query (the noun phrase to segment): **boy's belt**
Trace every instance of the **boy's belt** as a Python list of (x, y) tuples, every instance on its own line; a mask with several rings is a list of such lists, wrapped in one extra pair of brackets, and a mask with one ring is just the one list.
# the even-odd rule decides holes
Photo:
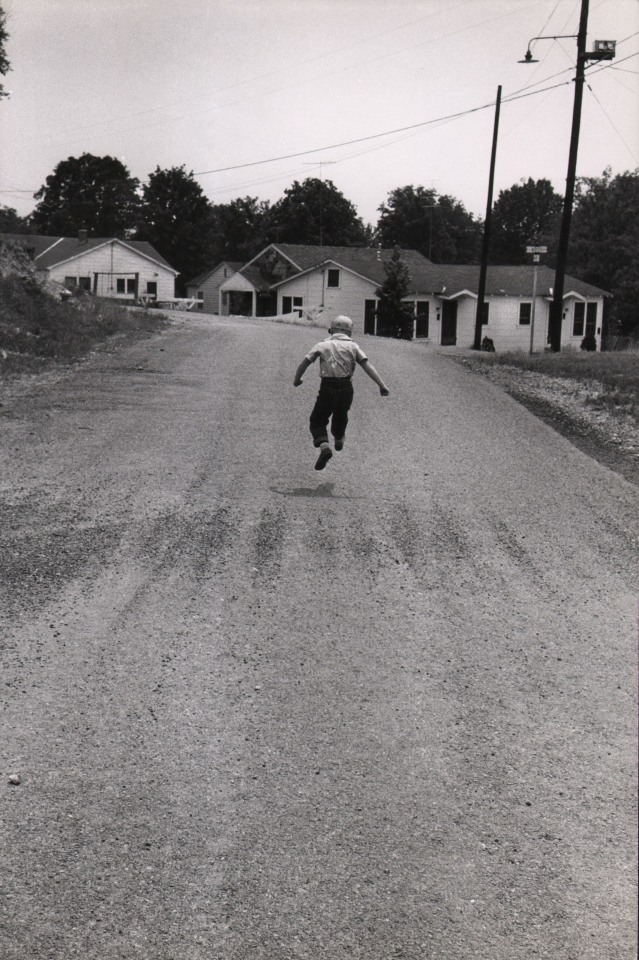
[(321, 377), (321, 384), (331, 388), (338, 389), (352, 388), (351, 378), (350, 376), (340, 377)]

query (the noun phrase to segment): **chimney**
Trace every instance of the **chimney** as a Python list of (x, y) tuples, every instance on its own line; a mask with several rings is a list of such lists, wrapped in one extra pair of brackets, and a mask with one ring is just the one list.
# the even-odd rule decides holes
[(78, 240), (79, 244), (86, 244), (88, 237), (88, 232), (86, 228), (83, 228), (78, 231)]

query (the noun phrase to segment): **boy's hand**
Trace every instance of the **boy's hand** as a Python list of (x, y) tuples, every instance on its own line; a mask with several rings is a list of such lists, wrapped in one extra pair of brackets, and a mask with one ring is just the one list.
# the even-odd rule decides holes
[(389, 396), (389, 392), (388, 388), (384, 387), (380, 387), (380, 393), (382, 397), (386, 397)]
[(294, 381), (294, 386), (300, 386), (303, 382), (304, 381), (300, 378), (296, 378)]

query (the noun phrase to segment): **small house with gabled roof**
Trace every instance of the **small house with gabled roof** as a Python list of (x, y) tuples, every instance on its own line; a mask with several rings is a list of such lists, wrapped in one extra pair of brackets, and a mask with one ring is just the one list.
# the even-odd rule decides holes
[[(288, 244), (271, 244), (220, 285), (220, 313), (259, 317), (296, 314), (301, 319), (313, 320), (327, 326), (340, 313), (353, 318), (355, 334), (384, 335), (377, 321), (377, 290), (386, 278), (385, 266), (393, 252), (378, 248), (311, 246)], [(434, 264), (416, 251), (406, 250), (401, 253), (410, 275), (410, 287), (405, 300), (413, 310), (415, 338), (443, 346), (473, 347), (480, 266)], [(548, 341), (548, 321), (555, 271), (543, 265), (490, 266), (487, 273), (482, 335), (492, 340), (496, 350), (544, 350)], [(599, 349), (606, 291), (568, 276), (565, 281), (562, 347), (579, 348), (585, 336), (593, 336)]]
[[(548, 343), (549, 308), (553, 298), (554, 270), (546, 266), (522, 265), (518, 266), (488, 266), (481, 336), (491, 339), (496, 351), (524, 350), (543, 351)], [(421, 290), (415, 293), (417, 303), (428, 302), (431, 313), (435, 320), (434, 341), (441, 345), (472, 347), (474, 342), (480, 267), (476, 266), (430, 264)], [(562, 348), (579, 348), (585, 336), (592, 336), (600, 349), (604, 301), (607, 291), (566, 275), (563, 301)]]
[(90, 238), (84, 230), (75, 238), (34, 235), (0, 234), (0, 240), (19, 244), (30, 254), (37, 271), (49, 280), (59, 283), (68, 289), (78, 288), (87, 290), (97, 296), (134, 303), (143, 297), (149, 300), (171, 300), (175, 295), (175, 280), (178, 273), (149, 242), (115, 238)]
[(220, 314), (220, 285), (231, 276), (239, 271), (244, 265), (244, 261), (236, 261), (224, 260), (211, 269), (204, 271), (186, 284), (187, 296), (197, 301), (197, 309), (205, 313)]

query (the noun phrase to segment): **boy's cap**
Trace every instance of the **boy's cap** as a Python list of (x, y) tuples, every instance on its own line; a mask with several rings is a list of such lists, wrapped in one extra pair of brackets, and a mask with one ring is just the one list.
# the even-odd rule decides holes
[(348, 334), (352, 333), (353, 327), (353, 323), (351, 319), (344, 315), (339, 315), (332, 321), (331, 328), (334, 331), (341, 331)]

